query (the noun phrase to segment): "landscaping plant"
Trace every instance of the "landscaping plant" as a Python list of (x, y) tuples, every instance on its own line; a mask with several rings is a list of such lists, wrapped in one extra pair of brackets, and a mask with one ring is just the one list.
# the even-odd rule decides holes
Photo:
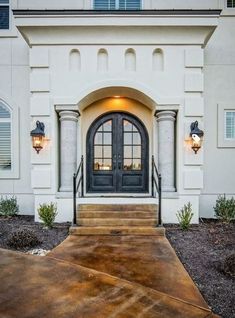
[(181, 228), (183, 230), (188, 230), (193, 216), (192, 207), (191, 203), (189, 202), (182, 207), (176, 214), (178, 220)]
[(17, 198), (15, 196), (9, 197), (11, 198), (5, 197), (6, 198), (1, 197), (0, 202), (0, 215), (5, 216), (15, 216), (19, 211), (19, 207), (17, 203)]
[(27, 229), (23, 229), (12, 233), (9, 237), (7, 241), (7, 244), (11, 247), (15, 248), (16, 249), (20, 249), (30, 247), (34, 247), (40, 244), (41, 242), (35, 233)]
[(50, 228), (52, 227), (55, 220), (55, 218), (57, 214), (57, 208), (56, 204), (52, 203), (48, 204), (45, 203), (41, 205), (40, 204), (38, 209), (39, 217), (43, 222), (46, 227)]
[(226, 257), (226, 258), (223, 265), (223, 271), (227, 274), (233, 277), (235, 277), (235, 253), (234, 253), (230, 255)]
[(227, 199), (225, 193), (222, 197), (222, 195), (219, 195), (216, 201), (216, 204), (214, 208), (215, 214), (215, 216), (223, 222), (228, 223), (230, 223), (234, 218), (235, 220), (235, 200), (233, 197), (229, 199)]

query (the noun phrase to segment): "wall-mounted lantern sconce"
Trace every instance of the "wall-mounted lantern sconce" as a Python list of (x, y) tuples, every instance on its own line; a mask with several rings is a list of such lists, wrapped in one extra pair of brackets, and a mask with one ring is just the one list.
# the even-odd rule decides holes
[(196, 122), (192, 122), (190, 126), (191, 131), (190, 134), (192, 145), (191, 147), (195, 153), (196, 155), (201, 146), (202, 142), (202, 138), (204, 134), (204, 132), (198, 128), (198, 121), (194, 121)]
[(35, 129), (31, 131), (30, 136), (31, 134), (33, 147), (36, 150), (37, 154), (38, 154), (43, 147), (43, 142), (45, 135), (44, 129), (45, 127), (44, 123), (37, 121), (36, 123), (36, 127)]

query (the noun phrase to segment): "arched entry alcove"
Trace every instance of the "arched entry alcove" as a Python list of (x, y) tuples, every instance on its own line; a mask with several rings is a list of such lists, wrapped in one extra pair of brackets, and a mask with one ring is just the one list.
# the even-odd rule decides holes
[(143, 193), (148, 191), (149, 150), (149, 139), (147, 131), (143, 123), (135, 115), (125, 112), (115, 111), (99, 116), (91, 125), (88, 131), (86, 140), (87, 192), (90, 193), (97, 192), (102, 193)]
[[(152, 98), (142, 91), (133, 87), (117, 86), (108, 86), (110, 87), (99, 88), (89, 93), (80, 99), (79, 105), (81, 134), (79, 134), (80, 139), (77, 144), (81, 146), (77, 156), (84, 155), (85, 173), (85, 184), (87, 185), (85, 191), (87, 194), (92, 193), (112, 193), (148, 193), (149, 187), (149, 173), (150, 169), (149, 158), (154, 153), (153, 136), (154, 126), (155, 122), (154, 113), (156, 109), (156, 104)], [(129, 115), (130, 124), (134, 121), (140, 122), (143, 142), (146, 148), (146, 153), (142, 152), (141, 157), (135, 154), (133, 158), (129, 156), (126, 158), (123, 153), (120, 153), (122, 162), (121, 167), (124, 168), (124, 159), (132, 159), (131, 164), (136, 164), (137, 159), (143, 160), (141, 168), (142, 172), (140, 173), (136, 171), (132, 173), (133, 169), (128, 172), (128, 167), (125, 167), (125, 173), (122, 171), (115, 171), (108, 181), (103, 179), (103, 174), (111, 174), (105, 171), (105, 166), (101, 172), (96, 172), (91, 176), (95, 164), (94, 159), (97, 158), (111, 159), (111, 157), (95, 157), (94, 150), (90, 150), (97, 145), (91, 140), (95, 138), (95, 132), (93, 131), (93, 137), (90, 137), (90, 147), (87, 146), (88, 135), (91, 134), (90, 129), (104, 114), (112, 114), (113, 118), (113, 123), (114, 135), (124, 135), (122, 125), (123, 115)], [(134, 151), (141, 147), (141, 144), (134, 145), (121, 143), (119, 139), (118, 144), (112, 145), (113, 156), (118, 156), (117, 149), (125, 146), (125, 150), (135, 147)], [(103, 182), (110, 182), (104, 190), (104, 187), (100, 190), (101, 185), (92, 187), (101, 177)], [(110, 187), (112, 180), (119, 183)], [(127, 177), (128, 174), (137, 177)], [(133, 185), (126, 185), (132, 181)], [(118, 173), (118, 181), (115, 181)], [(114, 116), (119, 113), (118, 118)], [(115, 131), (118, 126), (119, 131)]]

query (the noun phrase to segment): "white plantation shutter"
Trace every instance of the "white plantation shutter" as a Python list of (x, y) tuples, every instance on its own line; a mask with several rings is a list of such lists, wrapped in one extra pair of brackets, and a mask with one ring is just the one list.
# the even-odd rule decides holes
[(235, 139), (235, 111), (226, 111), (225, 114), (225, 138), (228, 139)]
[(140, 6), (141, 6), (140, 0), (119, 0), (119, 9), (122, 10), (140, 10)]
[(0, 170), (10, 170), (11, 168), (11, 114), (10, 112), (4, 104), (0, 101)]
[(94, 9), (99, 10), (115, 10), (116, 8), (115, 0), (94, 0)]
[(99, 10), (116, 10), (114, 9), (121, 10), (140, 10), (141, 8), (141, 0), (94, 0), (94, 9)]

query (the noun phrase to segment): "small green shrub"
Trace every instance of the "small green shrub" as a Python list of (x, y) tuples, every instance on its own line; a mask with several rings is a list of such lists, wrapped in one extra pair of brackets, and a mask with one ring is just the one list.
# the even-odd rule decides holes
[(228, 223), (235, 219), (235, 199), (232, 197), (231, 199), (227, 199), (225, 194), (223, 195), (219, 195), (216, 201), (216, 204), (214, 208), (215, 214), (215, 216), (223, 222)]
[(15, 196), (9, 197), (11, 198), (5, 197), (6, 198), (1, 197), (0, 202), (0, 215), (5, 216), (15, 216), (19, 211), (19, 207), (17, 203), (17, 198)]
[(9, 239), (8, 237), (7, 244), (11, 247), (12, 247), (16, 249), (20, 249), (30, 247), (34, 247), (40, 244), (41, 242), (35, 233), (27, 229), (22, 229), (24, 230), (19, 230), (10, 234)]
[(176, 214), (178, 220), (181, 228), (183, 230), (188, 230), (193, 216), (192, 207), (191, 203), (189, 202), (182, 207)]
[(57, 208), (56, 204), (55, 204), (51, 202), (50, 204), (45, 204), (39, 205), (38, 212), (39, 213), (39, 217), (43, 222), (46, 227), (50, 228), (52, 227), (55, 220), (55, 218), (57, 214)]

